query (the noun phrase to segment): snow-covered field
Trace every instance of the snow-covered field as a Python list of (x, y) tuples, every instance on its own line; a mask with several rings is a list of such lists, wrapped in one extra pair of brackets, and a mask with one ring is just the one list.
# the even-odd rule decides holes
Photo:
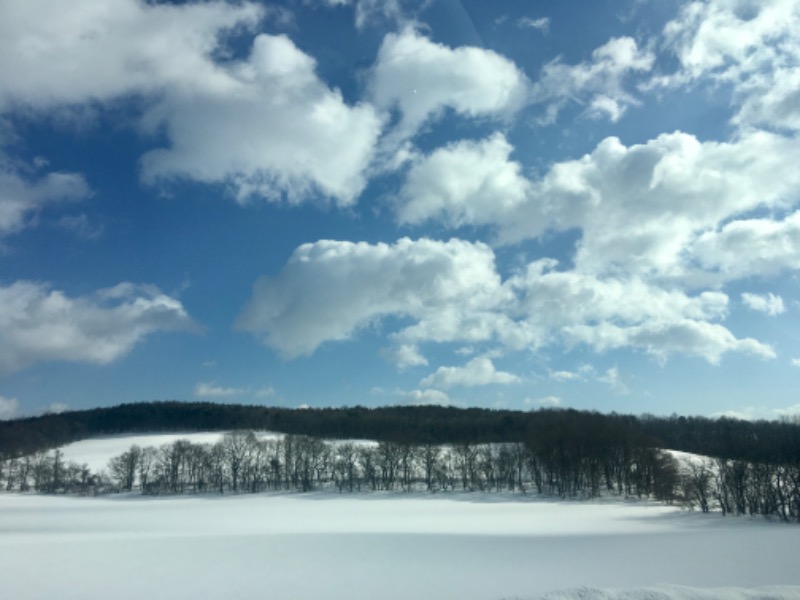
[[(485, 599), (545, 597), (549, 600), (601, 598), (633, 600), (751, 598), (800, 599), (800, 573), (797, 556), (800, 545), (800, 527), (756, 520), (689, 513), (655, 504), (612, 500), (597, 502), (564, 502), (501, 494), (339, 494), (332, 493), (162, 497), (132, 495), (89, 498), (0, 494), (0, 598), (206, 598)], [(99, 454), (97, 444), (107, 441), (82, 442), (84, 451)], [(125, 449), (136, 440), (113, 438)], [(73, 444), (67, 458), (77, 460), (80, 454)]]

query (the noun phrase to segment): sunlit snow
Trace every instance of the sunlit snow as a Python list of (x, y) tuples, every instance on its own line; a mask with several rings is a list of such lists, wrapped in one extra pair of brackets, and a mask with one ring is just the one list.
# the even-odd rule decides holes
[[(0, 493), (0, 583), (3, 598), (206, 598), (485, 599), (546, 597), (550, 600), (585, 598), (643, 599), (800, 598), (800, 575), (796, 556), (800, 543), (800, 528), (782, 523), (692, 513), (654, 503), (612, 499), (597, 501), (562, 501), (502, 493), (309, 493), (145, 497), (135, 494), (88, 498)], [(175, 436), (109, 438), (82, 442), (64, 449), (68, 460), (101, 461), (100, 445), (115, 454), (132, 444), (151, 445), (172, 441)], [(218, 434), (180, 435), (198, 443), (202, 435), (213, 441)]]

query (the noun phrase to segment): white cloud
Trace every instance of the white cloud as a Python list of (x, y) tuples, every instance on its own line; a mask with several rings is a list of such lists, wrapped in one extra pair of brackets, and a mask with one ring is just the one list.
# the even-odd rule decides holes
[(122, 357), (148, 335), (159, 331), (188, 330), (196, 327), (180, 302), (151, 286), (138, 286), (127, 283), (89, 295), (72, 298), (43, 284), (20, 281), (5, 287), (0, 286), (0, 338), (4, 339), (0, 351), (0, 376), (24, 369), (36, 363), (46, 361), (71, 361), (106, 364)]
[(525, 29), (528, 28), (537, 30), (546, 33), (549, 31), (550, 19), (546, 17), (537, 18), (535, 19), (528, 17), (521, 17), (516, 22), (517, 27)]
[[(752, 131), (729, 142), (702, 142), (692, 135), (679, 132), (662, 135), (643, 144), (625, 146), (616, 138), (606, 138), (587, 156), (553, 164), (541, 178), (527, 181), (520, 175), (520, 166), (508, 158), (512, 148), (499, 133), (482, 142), (463, 142), (438, 150), (413, 166), (403, 191), (397, 217), (411, 223), (435, 217), (448, 226), (483, 225), (495, 229), (499, 243), (514, 243), (553, 231), (581, 230), (574, 261), (577, 270), (588, 273), (656, 277), (694, 285), (717, 284), (740, 277), (764, 274), (800, 263), (795, 228), (800, 233), (800, 216), (793, 215), (778, 223), (767, 220), (743, 220), (745, 215), (759, 209), (784, 210), (796, 202), (796, 191), (800, 185), (800, 146), (795, 139), (765, 132)], [(438, 170), (439, 181), (434, 181), (434, 169)]]
[(800, 403), (786, 408), (767, 408), (763, 406), (749, 406), (736, 410), (729, 410), (712, 414), (712, 418), (724, 417), (748, 421), (765, 420), (779, 420), (800, 423)]
[(0, 395), (0, 420), (8, 420), (16, 417), (19, 407), (19, 401), (15, 398), (11, 398)]
[(414, 21), (413, 14), (426, 6), (426, 3), (413, 0), (303, 0), (307, 3), (319, 2), (330, 7), (345, 6), (353, 6), (355, 14), (355, 24), (358, 29), (363, 29), (368, 26), (383, 26), (390, 25), (389, 29), (395, 29)]
[(576, 323), (599, 323), (636, 324), (659, 321), (664, 322), (675, 322), (683, 319), (706, 320), (717, 320), (727, 315), (728, 297), (721, 292), (704, 292), (695, 296), (689, 296), (678, 290), (666, 290), (638, 278), (602, 278), (574, 271), (556, 271), (557, 262), (545, 259), (530, 264), (526, 271), (510, 278), (509, 283), (517, 292), (519, 299), (516, 309), (545, 326), (555, 329), (561, 329)]
[(89, 240), (96, 240), (102, 236), (104, 229), (103, 225), (93, 223), (87, 215), (83, 214), (77, 215), (66, 215), (57, 220), (53, 225), (60, 229), (71, 233), (81, 238)]
[(18, 232), (28, 226), (31, 217), (43, 208), (49, 205), (86, 199), (92, 193), (82, 174), (74, 173), (52, 172), (37, 176), (34, 168), (14, 166), (0, 156), (0, 238)]
[(770, 293), (765, 295), (749, 293), (743, 293), (741, 296), (743, 303), (751, 309), (760, 312), (762, 312), (770, 316), (776, 316), (785, 312), (785, 308), (783, 300), (780, 296)]
[(639, 49), (635, 40), (629, 37), (612, 39), (593, 51), (591, 61), (567, 66), (558, 58), (543, 67), (539, 80), (532, 86), (532, 102), (546, 104), (546, 114), (542, 119), (542, 123), (554, 123), (562, 109), (571, 101), (589, 104), (589, 116), (604, 116), (616, 122), (629, 106), (639, 104), (633, 95), (625, 90), (624, 82), (631, 73), (650, 71), (656, 58), (651, 52)]
[(527, 398), (522, 402), (526, 405), (529, 406), (548, 407), (552, 408), (557, 407), (562, 405), (563, 401), (560, 397), (554, 396), (548, 396), (544, 397), (535, 399), (531, 398)]
[(272, 386), (264, 386), (254, 390), (250, 387), (242, 388), (221, 386), (215, 382), (199, 382), (195, 387), (194, 392), (194, 396), (201, 397), (220, 398), (236, 396), (243, 396), (247, 395), (256, 398), (266, 398), (274, 396), (276, 392)]
[(394, 134), (400, 138), (411, 137), (428, 119), (437, 118), (447, 107), (466, 117), (505, 117), (522, 107), (526, 99), (528, 82), (524, 74), (508, 59), (492, 51), (475, 47), (461, 47), (453, 49), (431, 41), (408, 26), (400, 34), (388, 34), (382, 43), (372, 75), (371, 87), (373, 100), (378, 107), (388, 110), (396, 108), (402, 113), (402, 118)]
[(414, 10), (419, 8), (420, 3), (410, 0), (353, 0), (355, 7), (355, 23), (357, 28), (362, 29), (369, 25), (378, 25), (388, 23), (398, 27), (411, 21)]
[(135, 0), (76, 0), (66, 3), (43, 0), (27, 0), (23, 2), (4, 2), (0, 4), (0, 107), (18, 104), (38, 108), (114, 99), (129, 94), (157, 92), (176, 86), (189, 91), (206, 90), (231, 91), (237, 83), (213, 61), (212, 53), (225, 49), (221, 39), (225, 32), (237, 27), (254, 27), (264, 14), (264, 10), (254, 3), (231, 3), (216, 1), (178, 5), (145, 3)]
[(413, 241), (405, 238), (393, 245), (324, 241), (303, 245), (296, 250), (280, 274), (273, 278), (262, 277), (254, 285), (252, 297), (237, 321), (238, 328), (259, 334), (266, 344), (288, 357), (311, 354), (324, 341), (348, 339), (360, 329), (378, 322), (384, 316), (397, 315), (412, 319), (416, 323), (397, 334), (400, 344), (412, 344), (420, 340), (483, 339), (495, 316), (493, 310), (506, 295), (495, 269), (493, 252), (487, 245), (456, 240), (445, 242), (426, 240)]
[(409, 404), (419, 406), (431, 405), (438, 406), (450, 406), (452, 402), (448, 394), (440, 390), (434, 389), (426, 389), (422, 390), (415, 390), (403, 393)]
[(45, 412), (51, 414), (59, 414), (68, 411), (70, 407), (67, 403), (57, 402), (49, 404)]
[(521, 203), (525, 202), (530, 184), (522, 175), (520, 163), (508, 161), (512, 148), (502, 133), (497, 133), (480, 142), (462, 141), (438, 149), (428, 156), (418, 160), (412, 165), (400, 194), (397, 209), (398, 220), (402, 223), (416, 223), (435, 218), (451, 227), (457, 227), (467, 224), (491, 222), (494, 214), (513, 211)]
[(382, 352), (385, 358), (396, 364), (399, 369), (404, 370), (411, 367), (428, 365), (428, 360), (420, 352), (418, 347), (413, 344), (401, 344), (394, 347), (384, 349)]
[(226, 397), (246, 394), (248, 390), (240, 388), (225, 387), (217, 385), (215, 382), (200, 382), (195, 386), (194, 395), (198, 397)]
[(446, 389), (456, 386), (470, 387), (494, 384), (504, 384), (517, 383), (521, 381), (519, 377), (509, 372), (497, 371), (491, 359), (484, 357), (476, 357), (462, 367), (440, 367), (432, 374), (422, 379), (419, 386)]
[(778, 207), (788, 204), (800, 180), (800, 173), (795, 167), (800, 157), (800, 148), (793, 140), (761, 132), (753, 132), (731, 143), (700, 142), (693, 136), (681, 133), (665, 134), (645, 144), (626, 148), (615, 139), (604, 140), (592, 154), (578, 161), (556, 165), (543, 182), (543, 189), (560, 195), (563, 204), (553, 210), (555, 220), (581, 227), (583, 235), (575, 261), (579, 268), (602, 272), (611, 270), (665, 276), (683, 276), (692, 258), (686, 251), (698, 235), (758, 207)]
[(716, 364), (726, 352), (741, 352), (765, 358), (775, 357), (772, 348), (751, 338), (739, 339), (720, 323), (728, 312), (728, 295), (709, 290), (692, 296), (677, 289), (665, 289), (638, 277), (602, 277), (577, 271), (558, 271), (556, 261), (543, 259), (503, 281), (495, 268), (494, 254), (488, 246), (454, 239), (447, 242), (402, 239), (394, 245), (323, 241), (299, 247), (279, 275), (256, 281), (252, 297), (237, 321), (238, 328), (257, 334), (269, 346), (288, 358), (310, 354), (325, 341), (347, 340), (366, 327), (381, 328), (385, 322), (400, 323), (386, 334), (399, 346), (394, 356), (420, 362), (412, 348), (423, 342), (467, 344), (489, 343), (504, 351), (533, 350), (552, 344), (584, 344), (597, 351), (627, 347), (640, 349), (662, 360), (675, 353), (697, 356)]
[(625, 395), (630, 393), (630, 389), (624, 382), (620, 374), (618, 367), (614, 366), (606, 371), (605, 375), (598, 377), (598, 381), (608, 384), (614, 393)]
[(559, 382), (574, 381), (579, 381), (583, 379), (583, 377), (579, 372), (565, 371), (562, 370), (558, 371), (552, 371), (549, 373), (549, 377), (554, 380)]
[(366, 183), (365, 173), (382, 126), (381, 119), (370, 105), (347, 106), (338, 90), (330, 89), (315, 73), (315, 61), (284, 36), (256, 35), (248, 58), (235, 61), (226, 41), (230, 33), (251, 30), (272, 10), (253, 3), (204, 2), (177, 5), (144, 3), (134, 0), (77, 0), (67, 4), (33, 0), (0, 6), (0, 109), (16, 107), (78, 111), (129, 96), (144, 101), (132, 103), (133, 110), (147, 109), (129, 119), (147, 132), (166, 134), (167, 146), (150, 151), (142, 159), (142, 179), (151, 185), (181, 178), (222, 185), (242, 203), (254, 196), (297, 203), (319, 195), (344, 205), (354, 202)]
[(366, 184), (365, 172), (383, 123), (372, 107), (366, 104), (347, 106), (338, 90), (332, 90), (316, 76), (314, 59), (299, 50), (286, 36), (258, 35), (255, 40), (249, 60), (228, 69), (236, 87), (222, 92), (185, 95), (177, 93), (168, 96), (149, 112), (146, 118), (149, 128), (165, 123), (171, 146), (146, 153), (142, 160), (144, 181), (153, 183), (174, 178), (188, 178), (207, 183), (224, 183), (242, 203), (254, 196), (297, 203), (317, 194), (335, 199), (340, 206), (353, 203)]
[(800, 131), (800, 67), (778, 69), (771, 77), (761, 77), (762, 82), (760, 86), (750, 85), (742, 86), (742, 104), (740, 110), (733, 119), (734, 123), (744, 126), (753, 126), (770, 127)]
[(254, 391), (253, 396), (257, 398), (263, 398), (272, 397), (276, 395), (275, 389), (271, 386), (264, 386)]
[(718, 364), (726, 352), (739, 352), (763, 359), (772, 359), (776, 357), (774, 350), (768, 345), (751, 338), (738, 339), (726, 328), (720, 324), (687, 319), (673, 321), (657, 321), (626, 327), (622, 327), (606, 322), (599, 325), (580, 324), (568, 328), (566, 332), (567, 337), (577, 343), (583, 343), (600, 352), (627, 347), (638, 348), (664, 362), (670, 354), (681, 354), (703, 358), (712, 364)]
[(776, 60), (774, 42), (783, 39), (792, 51), (797, 41), (795, 25), (800, 14), (796, 0), (744, 0), (737, 2), (722, 0), (702, 0), (685, 3), (678, 17), (667, 24), (664, 30), (665, 42), (677, 55), (684, 70), (683, 76), (696, 79), (709, 73), (728, 79), (738, 76), (743, 72), (757, 70), (765, 61)]
[(733, 121), (743, 126), (770, 126), (780, 128), (800, 129), (800, 106), (797, 86), (800, 70), (797, 65), (800, 58), (800, 6), (796, 0), (744, 0), (733, 2), (726, 0), (687, 1), (676, 18), (664, 28), (664, 44), (676, 55), (682, 67), (677, 73), (658, 79), (657, 84), (678, 85), (707, 79), (732, 85), (736, 102), (741, 106)]
[(781, 220), (765, 219), (744, 219), (728, 222), (720, 229), (706, 232), (699, 236), (691, 247), (691, 252), (697, 259), (702, 267), (717, 274), (723, 279), (737, 279), (753, 275), (768, 276), (777, 274), (785, 270), (794, 270), (800, 268), (800, 210)]
[(793, 366), (800, 367), (800, 358), (794, 358), (796, 359), (791, 359), (791, 363)]
[(800, 404), (796, 404), (782, 409), (774, 409), (774, 411), (778, 416), (780, 418), (794, 422), (800, 425)]

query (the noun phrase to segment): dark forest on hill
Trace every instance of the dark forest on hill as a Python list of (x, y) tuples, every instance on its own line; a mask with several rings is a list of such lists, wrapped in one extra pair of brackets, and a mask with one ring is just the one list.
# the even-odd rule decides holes
[[(143, 493), (232, 493), (286, 490), (308, 491), (333, 487), (340, 492), (423, 489), (431, 492), (456, 490), (529, 492), (558, 497), (595, 497), (606, 493), (681, 502), (706, 512), (716, 508), (727, 514), (757, 514), (800, 522), (800, 424), (793, 422), (752, 422), (723, 418), (637, 416), (548, 409), (530, 412), (433, 406), (409, 406), (297, 409), (204, 403), (154, 402), (78, 411), (0, 422), (0, 482), (7, 491), (35, 491), (49, 493), (90, 493), (139, 489)], [(110, 461), (108, 473), (96, 475), (78, 465), (64, 463), (59, 451), (46, 451), (85, 438), (112, 434), (197, 431), (228, 431), (217, 445), (197, 445), (183, 439), (159, 448), (133, 448)], [(704, 462), (681, 468), (666, 449), (708, 456)], [(265, 430), (287, 434), (281, 441), (257, 439), (251, 432)], [(374, 440), (376, 447), (349, 444), (347, 440)]]
[(389, 406), (376, 408), (354, 407), (297, 409), (202, 402), (165, 401), (127, 404), (111, 407), (44, 415), (0, 422), (0, 456), (11, 457), (34, 453), (95, 436), (143, 432), (262, 430), (330, 439), (364, 439), (419, 444), (528, 442), (551, 444), (558, 440), (580, 440), (587, 445), (598, 447), (612, 440), (633, 439), (648, 446), (747, 461), (800, 464), (800, 423), (787, 421), (746, 421), (727, 418), (635, 416), (562, 409), (543, 409), (527, 412), (523, 411), (433, 406)]

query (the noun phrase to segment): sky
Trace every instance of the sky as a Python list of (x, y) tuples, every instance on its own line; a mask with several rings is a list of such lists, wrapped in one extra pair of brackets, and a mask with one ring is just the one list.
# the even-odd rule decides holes
[(582, 0), (577, 2), (310, 0), (267, 2), (103, 0), (0, 0), (0, 419), (150, 400), (187, 400), (297, 407), (408, 404), (442, 404), (528, 410), (556, 407), (632, 413), (714, 415), (775, 419), (800, 413), (800, 280), (800, 0)]

